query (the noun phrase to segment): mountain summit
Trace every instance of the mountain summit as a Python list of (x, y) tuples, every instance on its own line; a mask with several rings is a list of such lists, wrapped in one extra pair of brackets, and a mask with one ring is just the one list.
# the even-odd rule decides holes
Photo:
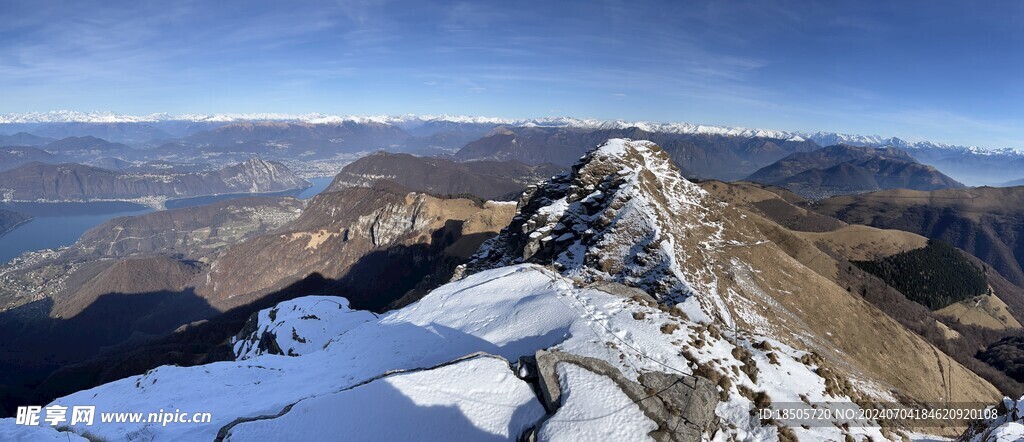
[(900, 188), (919, 190), (933, 190), (947, 188), (961, 188), (965, 186), (930, 166), (920, 163), (905, 151), (892, 146), (881, 148), (864, 147), (839, 144), (812, 151), (792, 154), (750, 175), (747, 180), (786, 188), (812, 200), (835, 194), (858, 193), (883, 189)]
[[(703, 249), (721, 246), (723, 226), (717, 203), (700, 187), (684, 179), (666, 153), (653, 142), (612, 139), (581, 158), (571, 172), (529, 189), (522, 199), (518, 213), (509, 227), (484, 247), (469, 267), (476, 270), (526, 262), (551, 265), (568, 276), (588, 281), (608, 280), (636, 286), (662, 299), (681, 301), (694, 290), (682, 271), (686, 255), (700, 255)], [(678, 249), (687, 245), (695, 246), (685, 253)]]

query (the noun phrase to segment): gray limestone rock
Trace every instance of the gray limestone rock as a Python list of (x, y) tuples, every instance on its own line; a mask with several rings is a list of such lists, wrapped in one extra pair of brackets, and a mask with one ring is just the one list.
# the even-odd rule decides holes
[(556, 366), (561, 363), (570, 363), (612, 380), (639, 406), (646, 416), (660, 427), (650, 435), (657, 441), (690, 441), (699, 440), (702, 434), (716, 426), (714, 410), (718, 402), (716, 387), (707, 379), (688, 375), (653, 372), (641, 373), (638, 383), (627, 378), (617, 369), (605, 361), (562, 352), (541, 350), (536, 353), (535, 360), (542, 401), (550, 414), (556, 413), (562, 402), (562, 393)]

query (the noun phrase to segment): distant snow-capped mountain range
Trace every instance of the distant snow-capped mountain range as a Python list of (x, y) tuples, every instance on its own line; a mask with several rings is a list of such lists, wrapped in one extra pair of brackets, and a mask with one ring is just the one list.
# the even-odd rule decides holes
[(335, 115), (316, 113), (295, 114), (281, 113), (248, 113), (182, 114), (156, 113), (138, 116), (105, 112), (59, 111), (0, 114), (0, 124), (104, 123), (149, 123), (172, 122), (222, 123), (257, 121), (303, 122), (313, 124), (366, 123), (390, 124), (406, 128), (413, 127), (430, 122), (445, 122), (463, 124), (487, 124), (532, 127), (563, 127), (593, 129), (620, 129), (635, 127), (650, 132), (774, 138), (795, 141), (811, 140), (820, 145), (848, 144), (866, 146), (892, 146), (905, 149), (934, 149), (951, 150), (982, 155), (1006, 155), (1024, 157), (1024, 149), (1014, 148), (991, 149), (974, 146), (964, 146), (926, 141), (911, 142), (894, 137), (823, 132), (805, 132), (695, 124), (682, 122), (668, 123), (637, 121), (590, 119), (567, 117), (551, 117), (524, 119), (455, 115), (381, 115), (377, 116)]

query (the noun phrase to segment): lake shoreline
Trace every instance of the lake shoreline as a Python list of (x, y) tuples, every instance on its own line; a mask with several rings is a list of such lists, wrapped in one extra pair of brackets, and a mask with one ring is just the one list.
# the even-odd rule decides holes
[(6, 204), (2, 206), (33, 217), (21, 223), (16, 228), (0, 236), (0, 263), (6, 263), (26, 252), (54, 249), (74, 244), (86, 231), (113, 218), (121, 216), (135, 216), (154, 211), (149, 207), (125, 202), (101, 202), (97, 203), (36, 203)]
[(327, 188), (334, 177), (325, 177), (312, 180), (312, 185), (305, 188), (281, 192), (240, 194), (228, 194), (183, 198), (169, 204), (176, 207), (163, 207), (156, 209), (151, 205), (139, 204), (139, 200), (129, 201), (48, 201), (4, 202), (0, 203), (0, 208), (6, 208), (33, 217), (17, 225), (20, 232), (23, 228), (24, 235), (0, 235), (0, 263), (4, 263), (24, 252), (55, 248), (72, 245), (88, 230), (110, 219), (121, 216), (137, 216), (154, 211), (179, 209), (216, 203), (220, 201), (250, 197), (293, 197), (306, 200)]
[(0, 238), (13, 231), (17, 229), (17, 228), (34, 220), (35, 218), (29, 215), (27, 218), (9, 227), (5, 230), (0, 231)]
[(284, 194), (294, 193), (299, 194), (317, 185), (312, 184), (305, 187), (268, 192), (217, 194), (209, 194), (178, 197), (155, 196), (132, 198), (108, 198), (86, 199), (48, 200), (19, 200), (15, 199), (5, 200), (0, 200), (0, 205), (11, 204), (83, 204), (106, 203), (127, 203), (150, 208), (158, 211), (191, 206), (191, 205), (184, 206), (168, 207), (168, 203), (184, 201), (200, 198), (220, 198), (227, 199), (249, 197), (272, 196), (288, 196)]

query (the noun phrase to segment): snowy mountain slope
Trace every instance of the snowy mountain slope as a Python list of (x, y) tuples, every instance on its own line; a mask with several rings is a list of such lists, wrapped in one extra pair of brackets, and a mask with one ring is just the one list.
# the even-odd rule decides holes
[(544, 409), (528, 385), (517, 378), (506, 361), (498, 357), (474, 356), (467, 359), (428, 370), (394, 374), (336, 393), (300, 401), (279, 418), (242, 422), (224, 432), (227, 441), (271, 440), (287, 440), (299, 438), (307, 440), (332, 440), (341, 437), (349, 441), (402, 440), (425, 440), (468, 441), (513, 439), (526, 430), (545, 414)]
[(998, 411), (998, 418), (982, 420), (974, 425), (956, 441), (960, 442), (1020, 441), (1024, 439), (1024, 397), (1015, 401), (1005, 396), (995, 409)]
[[(857, 297), (794, 260), (769, 241), (743, 215), (679, 176), (664, 152), (651, 143), (614, 139), (582, 159), (571, 173), (543, 185), (523, 197), (515, 222), (485, 248), (462, 278), (439, 287), (414, 304), (361, 323), (340, 325), (332, 339), (322, 327), (307, 331), (304, 316), (329, 306), (350, 317), (341, 299), (326, 307), (324, 297), (300, 298), (259, 314), (254, 330), (274, 327), (278, 344), (287, 344), (290, 331), (310, 345), (295, 351), (297, 357), (239, 351), (245, 359), (192, 367), (164, 367), (55, 400), (62, 405), (96, 404), (98, 411), (175, 409), (212, 412), (212, 423), (168, 426), (139, 423), (74, 428), (109, 440), (212, 439), (232, 422), (264, 416), (279, 417), (238, 425), (240, 439), (246, 425), (262, 426), (300, 438), (321, 430), (302, 423), (331, 419), (351, 404), (348, 397), (396, 370), (429, 369), (481, 351), (515, 362), (544, 350), (604, 361), (626, 381), (642, 384), (651, 373), (701, 376), (717, 386), (716, 424), (703, 437), (715, 440), (774, 440), (793, 437), (803, 440), (884, 439), (897, 434), (871, 426), (785, 427), (782, 422), (758, 421), (751, 413), (772, 403), (819, 403), (828, 409), (853, 402), (908, 400), (931, 401), (951, 393), (953, 401), (995, 400), (995, 389), (958, 365), (938, 359), (938, 351)], [(585, 367), (581, 372), (563, 363), (555, 366), (564, 393), (557, 408), (535, 422), (541, 440), (623, 431), (624, 438), (647, 429), (649, 436), (670, 437), (657, 416), (638, 414), (600, 371)], [(496, 424), (468, 410), (462, 413), (474, 428), (511, 428), (505, 435), (518, 438), (512, 428), (522, 428), (514, 413)], [(424, 402), (462, 409), (475, 407), (472, 397), (452, 398), (442, 394)], [(500, 403), (520, 404), (515, 388), (488, 388), (486, 394), (502, 392)], [(387, 398), (401, 405), (422, 396), (415, 392)], [(569, 430), (560, 424), (583, 416), (589, 423)], [(244, 334), (242, 349), (251, 349), (254, 336)], [(610, 405), (621, 404), (613, 413), (599, 413)], [(530, 379), (522, 363), (516, 373)]]
[[(644, 440), (650, 432), (657, 430), (658, 426), (644, 415), (640, 408), (609, 379), (574, 365), (562, 364), (557, 367), (562, 381), (561, 389), (566, 398), (561, 408), (549, 419), (545, 422), (539, 433), (538, 439), (556, 441), (613, 440)], [(607, 416), (612, 425), (602, 419), (594, 419), (598, 416)], [(612, 432), (607, 431), (611, 426)]]
[[(525, 194), (511, 226), (483, 247), (469, 272), (527, 261), (550, 266), (579, 281), (611, 280), (643, 288), (667, 303), (677, 303), (690, 318), (735, 332), (734, 340), (723, 345), (750, 346), (767, 338), (807, 351), (815, 351), (860, 386), (849, 394), (862, 397), (913, 397), (925, 402), (950, 395), (977, 400), (990, 400), (997, 395), (993, 387), (961, 366), (946, 367), (937, 350), (868, 304), (794, 259), (760, 233), (759, 228), (740, 211), (716, 200), (694, 184), (680, 178), (664, 152), (648, 141), (612, 140), (581, 159), (570, 174), (557, 178)], [(944, 381), (952, 373), (957, 382)]]
[(283, 301), (273, 308), (260, 311), (247, 325), (252, 327), (241, 331), (233, 344), (233, 351), (238, 359), (249, 359), (267, 353), (295, 356), (311, 353), (320, 350), (334, 338), (361, 324), (374, 320), (377, 315), (364, 310), (353, 310), (349, 308), (349, 302), (346, 298), (309, 296), (297, 301)]
[[(580, 289), (570, 280), (535, 265), (520, 265), (482, 272), (441, 287), (417, 303), (355, 327), (335, 337), (321, 350), (299, 356), (262, 355), (243, 360), (192, 367), (161, 367), (141, 376), (136, 376), (58, 399), (57, 404), (95, 404), (98, 411), (121, 411), (175, 409), (212, 412), (213, 423), (201, 425), (117, 424), (75, 428), (109, 440), (212, 439), (222, 428), (238, 418), (278, 414), (287, 407), (308, 398), (323, 398), (393, 371), (433, 367), (481, 350), (513, 361), (546, 347), (606, 360), (634, 380), (640, 371), (695, 371), (680, 350), (705, 361), (730, 360), (725, 367), (743, 366), (731, 357), (731, 346), (700, 331), (700, 326), (686, 323), (677, 313), (666, 312), (654, 305), (595, 289)], [(825, 381), (813, 373), (814, 367), (796, 361), (805, 354), (780, 345), (776, 351), (786, 355), (779, 366), (767, 364), (768, 356), (757, 355), (766, 364), (759, 377), (768, 385), (785, 385), (786, 394), (772, 391), (775, 397), (797, 400), (797, 395), (825, 401)], [(719, 406), (719, 416), (738, 429), (728, 430), (734, 434), (774, 439), (775, 427), (760, 428), (746, 413), (753, 405), (738, 389), (756, 387), (750, 379), (739, 378), (727, 389), (730, 400)], [(685, 343), (688, 332), (709, 341), (699, 349)], [(324, 297), (294, 299), (308, 310)], [(814, 429), (811, 434), (840, 434), (837, 429)], [(335, 414), (334, 409), (319, 409), (319, 413)], [(667, 325), (681, 328), (666, 334)], [(289, 427), (296, 434), (302, 434), (302, 428)], [(870, 434), (878, 435), (877, 430), (865, 429)]]
[[(264, 355), (234, 362), (223, 362), (197, 367), (161, 367), (145, 375), (129, 378), (59, 399), (59, 403), (95, 403), (98, 410), (169, 408), (204, 410), (214, 414), (211, 425), (164, 427), (140, 424), (94, 428), (88, 429), (101, 437), (118, 440), (159, 435), (172, 438), (213, 439), (221, 427), (240, 417), (273, 414), (302, 399), (337, 392), (391, 371), (435, 366), (478, 351), (486, 351), (512, 360), (555, 344), (583, 325), (573, 323), (579, 317), (559, 301), (558, 292), (572, 289), (565, 283), (553, 285), (542, 269), (522, 267), (499, 270), (437, 289), (428, 297), (416, 304), (351, 329), (334, 338), (323, 350), (297, 357)], [(325, 298), (303, 299), (293, 301), (315, 303)]]
[(87, 439), (70, 431), (56, 431), (49, 427), (15, 425), (14, 418), (0, 419), (0, 440), (9, 441), (21, 441), (42, 442), (46, 441), (61, 442), (87, 442)]

